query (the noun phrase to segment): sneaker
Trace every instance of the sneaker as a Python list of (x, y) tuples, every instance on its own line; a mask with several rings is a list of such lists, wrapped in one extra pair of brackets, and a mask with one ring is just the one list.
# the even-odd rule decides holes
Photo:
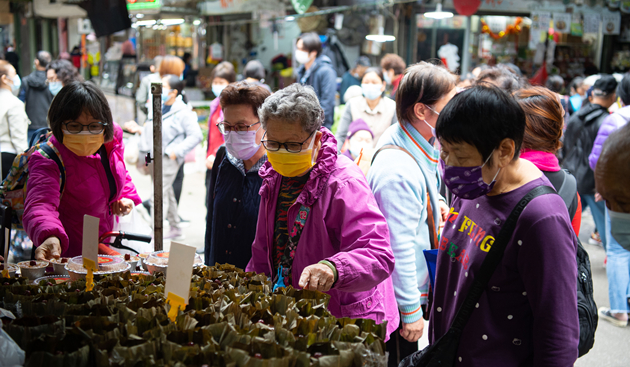
[(163, 238), (166, 240), (183, 240), (185, 237), (181, 229), (179, 228), (171, 227), (171, 228), (168, 235)]
[(183, 219), (180, 215), (179, 220), (180, 218), (180, 224), (179, 222), (180, 228), (186, 228), (190, 227), (191, 223), (191, 221), (189, 220)]
[(590, 239), (589, 237), (588, 242), (590, 245), (599, 246), (603, 247), (601, 239), (598, 233), (597, 232), (593, 232), (595, 233), (592, 233)]
[(627, 320), (626, 321), (620, 320), (614, 317), (610, 309), (605, 307), (601, 307), (598, 311), (598, 314), (600, 318), (605, 320), (618, 327), (625, 327), (629, 324)]

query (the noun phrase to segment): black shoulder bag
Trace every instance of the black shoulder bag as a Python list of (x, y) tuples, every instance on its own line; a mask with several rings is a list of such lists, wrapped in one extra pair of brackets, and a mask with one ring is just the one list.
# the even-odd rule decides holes
[(513, 234), (520, 215), (529, 202), (539, 196), (547, 194), (557, 194), (553, 188), (546, 186), (538, 186), (525, 195), (514, 208), (501, 229), (494, 243), (485, 258), (479, 271), (476, 275), (471, 288), (464, 302), (458, 311), (450, 328), (445, 335), (426, 348), (407, 357), (400, 363), (399, 367), (438, 367), (454, 366), (462, 332), (495, 270), (501, 262), (508, 243)]

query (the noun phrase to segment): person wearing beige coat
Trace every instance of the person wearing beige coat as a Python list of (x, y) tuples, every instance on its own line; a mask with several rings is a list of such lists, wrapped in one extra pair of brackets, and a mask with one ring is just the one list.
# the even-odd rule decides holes
[(27, 136), (27, 132), (30, 121), (26, 113), (24, 103), (15, 96), (12, 89), (19, 89), (19, 86), (15, 87), (17, 79), (15, 69), (11, 65), (6, 62), (0, 62), (0, 138), (1, 166), (2, 180), (6, 177), (17, 154), (21, 153), (28, 148)]

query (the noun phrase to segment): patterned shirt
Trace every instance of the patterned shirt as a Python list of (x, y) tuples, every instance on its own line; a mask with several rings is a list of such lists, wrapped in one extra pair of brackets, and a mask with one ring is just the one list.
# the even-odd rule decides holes
[[(274, 272), (272, 279), (276, 280), (278, 271), (281, 265), (285, 269), (289, 269), (293, 263), (294, 251), (285, 255), (285, 250), (289, 241), (289, 235), (288, 226), (293, 225), (295, 218), (288, 219), (288, 210), (293, 205), (300, 194), (309, 178), (308, 174), (302, 177), (297, 177), (291, 178), (283, 177), (277, 201), (275, 219), (274, 236), (273, 259)], [(289, 272), (285, 277), (284, 281), (287, 286), (291, 284), (291, 275)]]

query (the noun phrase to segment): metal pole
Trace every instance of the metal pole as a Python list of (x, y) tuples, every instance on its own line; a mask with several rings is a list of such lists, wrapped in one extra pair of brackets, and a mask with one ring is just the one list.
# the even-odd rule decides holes
[(466, 16), (464, 41), (462, 53), (462, 61), (460, 71), (460, 75), (464, 76), (470, 71), (471, 55), (469, 51), (470, 50), (471, 30), (471, 16)]
[(163, 160), (162, 139), (162, 108), (161, 103), (162, 83), (151, 83), (151, 91), (153, 98), (153, 166), (154, 198), (153, 204), (154, 220), (154, 250), (159, 251), (163, 250), (163, 185), (162, 164)]

